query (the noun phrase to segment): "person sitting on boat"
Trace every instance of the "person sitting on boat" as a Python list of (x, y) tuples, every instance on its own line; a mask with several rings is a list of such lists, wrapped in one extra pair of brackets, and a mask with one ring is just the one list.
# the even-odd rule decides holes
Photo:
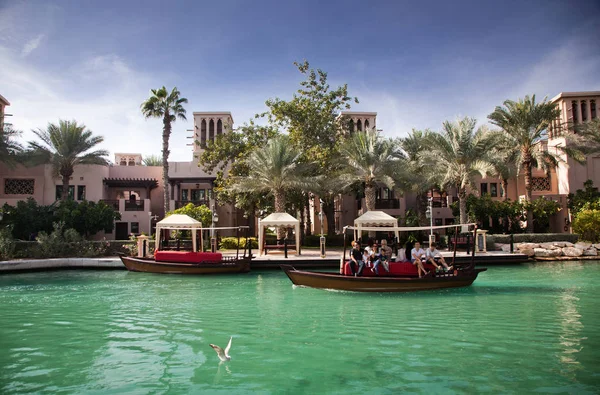
[(424, 275), (428, 274), (423, 265), (423, 260), (427, 259), (425, 251), (421, 248), (419, 240), (414, 243), (414, 247), (411, 251), (411, 261), (413, 265), (417, 265), (419, 278), (421, 278), (423, 273)]
[[(389, 260), (388, 256), (384, 253), (383, 248), (383, 244), (386, 240), (382, 240), (382, 247), (378, 248), (377, 244), (374, 244), (373, 247), (374, 251), (373, 256), (374, 263), (373, 264), (373, 272), (377, 275), (379, 275), (378, 265), (379, 267), (380, 263), (389, 274), (389, 263), (388, 265)], [(389, 257), (391, 257), (391, 248), (389, 254)], [(387, 247), (387, 241), (386, 244)]]
[(358, 268), (358, 275), (362, 274), (362, 272), (364, 265), (362, 258), (362, 253), (360, 250), (360, 242), (356, 241), (352, 241), (352, 249), (350, 253), (350, 260), (349, 264), (351, 272), (355, 277), (357, 274), (357, 266)]
[(436, 243), (432, 242), (430, 246), (426, 251), (426, 261), (434, 265), (437, 271), (439, 268), (438, 262), (442, 264), (442, 265), (447, 272), (449, 270), (453, 267), (449, 267), (445, 261), (444, 257), (441, 254), (436, 248)]
[(388, 246), (388, 242), (386, 239), (382, 239), (381, 242), (381, 246), (380, 250), (382, 254), (385, 258), (385, 262), (390, 262), (392, 258), (393, 251), (391, 247)]

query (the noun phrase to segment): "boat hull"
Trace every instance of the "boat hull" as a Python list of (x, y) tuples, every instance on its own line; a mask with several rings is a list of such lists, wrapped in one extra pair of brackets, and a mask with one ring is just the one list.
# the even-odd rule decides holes
[(151, 259), (140, 258), (121, 256), (121, 259), (126, 268), (131, 271), (140, 272), (170, 274), (188, 274), (197, 275), (224, 274), (245, 273), (250, 271), (250, 260), (249, 258), (232, 261), (226, 261), (218, 263), (182, 263), (162, 262)]
[(302, 271), (296, 270), (291, 266), (287, 265), (280, 265), (294, 285), (317, 288), (361, 292), (406, 292), (461, 287), (465, 287), (471, 285), (475, 280), (480, 272), (488, 270), (484, 268), (476, 269), (465, 272), (458, 272), (458, 275), (447, 277), (427, 277), (423, 278), (413, 277), (359, 277), (347, 276), (333, 273)]

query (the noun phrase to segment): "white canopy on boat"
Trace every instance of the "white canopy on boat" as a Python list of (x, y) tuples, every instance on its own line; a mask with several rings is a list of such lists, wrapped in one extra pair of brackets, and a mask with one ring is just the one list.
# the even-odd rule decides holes
[[(354, 220), (354, 237), (356, 241), (359, 238), (363, 229), (364, 228), (389, 227), (395, 228), (390, 230), (395, 232), (395, 237), (399, 239), (399, 232), (395, 229), (398, 225), (397, 219), (393, 217), (382, 211), (368, 211), (362, 215)], [(379, 231), (385, 231), (388, 229), (376, 229)], [(365, 230), (374, 230), (372, 229), (364, 229)]]
[[(197, 230), (202, 230), (202, 223), (186, 215), (180, 214), (173, 214), (156, 223), (156, 245), (159, 249), (161, 233), (161, 230), (191, 230), (192, 234), (192, 247), (194, 252), (197, 252), (196, 237)], [(202, 232), (199, 233), (201, 238), (200, 242), (202, 246)]]
[(258, 219), (258, 224), (259, 238), (258, 242), (259, 246), (259, 256), (262, 255), (264, 247), (264, 228), (269, 227), (273, 227), (294, 228), (295, 233), (296, 249), (297, 255), (300, 255), (300, 221), (289, 214), (285, 212), (281, 213), (273, 213), (262, 219)]

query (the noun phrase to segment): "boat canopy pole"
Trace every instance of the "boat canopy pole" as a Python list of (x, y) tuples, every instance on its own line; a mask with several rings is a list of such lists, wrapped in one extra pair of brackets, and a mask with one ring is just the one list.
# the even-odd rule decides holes
[(476, 223), (468, 223), (464, 224), (457, 224), (447, 225), (433, 226), (409, 227), (387, 226), (379, 226), (361, 227), (347, 226), (343, 229), (357, 230), (360, 228), (361, 231), (387, 231), (406, 232), (423, 230), (438, 229), (451, 228), (463, 226), (476, 226)]

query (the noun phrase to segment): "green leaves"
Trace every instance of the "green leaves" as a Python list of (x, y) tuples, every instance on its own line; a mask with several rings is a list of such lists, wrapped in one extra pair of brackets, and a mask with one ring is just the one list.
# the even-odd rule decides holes
[(71, 121), (59, 120), (58, 124), (49, 123), (46, 129), (40, 129), (32, 131), (42, 142), (30, 141), (28, 148), (24, 155), (24, 164), (32, 166), (46, 164), (52, 165), (55, 174), (67, 179), (73, 174), (75, 166), (81, 164), (89, 164), (108, 165), (106, 157), (110, 153), (105, 150), (88, 151), (104, 141), (102, 136), (93, 136), (91, 131), (87, 130), (85, 124), (78, 124), (76, 120)]

